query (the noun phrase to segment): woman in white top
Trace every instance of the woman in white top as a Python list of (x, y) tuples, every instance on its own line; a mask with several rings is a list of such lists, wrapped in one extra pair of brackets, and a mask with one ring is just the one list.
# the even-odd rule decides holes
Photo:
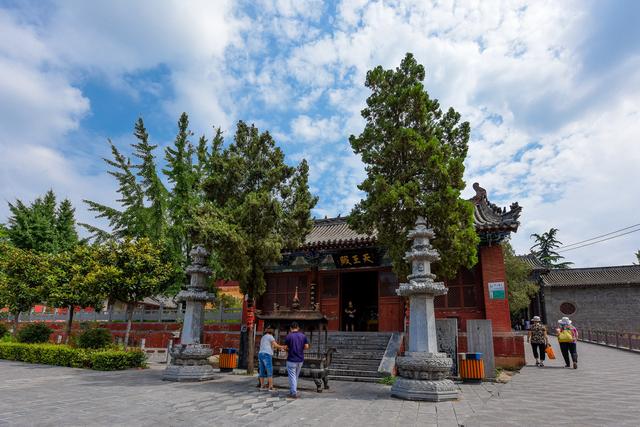
[(259, 380), (261, 389), (267, 389), (266, 381), (268, 384), (268, 389), (273, 392), (273, 367), (272, 363), (273, 351), (275, 349), (284, 349), (285, 347), (278, 344), (273, 336), (273, 329), (268, 325), (260, 341), (260, 347), (258, 355), (259, 367)]

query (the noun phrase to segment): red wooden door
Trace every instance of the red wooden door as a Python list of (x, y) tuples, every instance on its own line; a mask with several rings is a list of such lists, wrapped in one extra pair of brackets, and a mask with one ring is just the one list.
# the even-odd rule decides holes
[(320, 301), (320, 311), (328, 318), (328, 330), (340, 330), (340, 292), (339, 274), (336, 272), (331, 272), (329, 273), (320, 273), (318, 277)]
[(379, 288), (378, 309), (379, 319), (378, 330), (381, 332), (397, 332), (403, 330), (404, 308), (404, 299), (396, 295), (395, 291), (398, 287), (396, 276), (390, 271), (383, 271), (379, 273)]

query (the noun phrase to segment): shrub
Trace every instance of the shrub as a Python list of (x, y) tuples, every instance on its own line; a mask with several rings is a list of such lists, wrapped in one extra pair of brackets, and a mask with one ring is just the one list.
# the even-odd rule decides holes
[(141, 350), (123, 351), (107, 350), (105, 351), (95, 352), (91, 353), (91, 363), (93, 369), (105, 371), (120, 370), (137, 367), (144, 367), (146, 364), (146, 356)]
[(146, 366), (146, 355), (140, 350), (127, 351), (111, 350), (96, 350), (72, 348), (66, 345), (44, 344), (6, 343), (0, 343), (0, 359), (12, 360), (26, 362), (80, 368), (89, 368), (97, 370), (121, 370)]
[(378, 380), (378, 383), (386, 385), (391, 385), (392, 387), (395, 383), (398, 377), (390, 375), (388, 376), (387, 376)]
[(4, 335), (8, 334), (9, 330), (7, 326), (3, 323), (0, 323), (0, 337), (1, 339)]
[(95, 349), (104, 348), (108, 346), (112, 343), (112, 338), (111, 334), (109, 330), (104, 328), (93, 328), (85, 331), (80, 334), (75, 341), (77, 347), (82, 348)]
[(18, 331), (17, 336), (18, 341), (22, 343), (44, 343), (49, 341), (49, 338), (53, 331), (51, 327), (50, 327), (44, 323), (32, 323), (25, 326)]

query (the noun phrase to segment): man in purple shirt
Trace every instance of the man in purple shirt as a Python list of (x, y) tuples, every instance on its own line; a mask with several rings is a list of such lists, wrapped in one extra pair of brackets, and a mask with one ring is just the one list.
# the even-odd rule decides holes
[(288, 350), (288, 354), (286, 364), (290, 388), (290, 397), (297, 398), (297, 382), (304, 359), (304, 350), (309, 349), (309, 344), (307, 338), (299, 329), (297, 322), (292, 322), (290, 328), (290, 332), (285, 339), (285, 344)]

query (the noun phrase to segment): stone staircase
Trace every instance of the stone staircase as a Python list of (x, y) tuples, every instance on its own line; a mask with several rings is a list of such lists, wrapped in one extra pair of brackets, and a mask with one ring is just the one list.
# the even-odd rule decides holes
[(328, 338), (328, 346), (336, 349), (329, 370), (329, 380), (368, 382), (376, 382), (386, 375), (377, 371), (383, 357), (392, 333), (370, 332), (330, 332)]

